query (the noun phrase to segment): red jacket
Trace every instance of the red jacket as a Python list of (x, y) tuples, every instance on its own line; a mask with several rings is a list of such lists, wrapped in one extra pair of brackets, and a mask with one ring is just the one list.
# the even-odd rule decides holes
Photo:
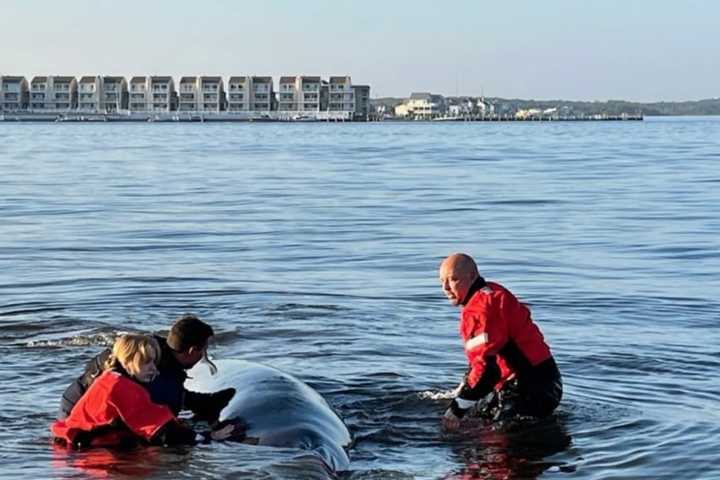
[(522, 375), (524, 369), (536, 366), (551, 357), (551, 352), (536, 324), (532, 321), (529, 309), (525, 306), (508, 290), (496, 283), (488, 282), (471, 295), (461, 312), (460, 332), (464, 342), (465, 350), (470, 366), (467, 382), (470, 388), (474, 387), (482, 377), (485, 371), (487, 357), (495, 356), (500, 372), (500, 380), (496, 386), (497, 389), (509, 378), (515, 374)]
[(92, 436), (91, 446), (108, 446), (117, 445), (134, 436), (149, 441), (166, 423), (175, 421), (175, 416), (167, 406), (153, 403), (148, 392), (139, 384), (118, 372), (106, 371), (99, 376), (74, 407), (67, 419), (57, 421), (50, 427), (54, 436), (65, 441), (69, 445), (73, 445), (78, 434), (95, 430), (104, 427), (100, 434)]

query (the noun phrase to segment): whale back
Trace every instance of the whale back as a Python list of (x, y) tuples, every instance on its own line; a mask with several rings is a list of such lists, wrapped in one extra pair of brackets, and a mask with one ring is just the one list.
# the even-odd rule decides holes
[(262, 445), (281, 447), (295, 447), (312, 452), (320, 457), (328, 467), (335, 471), (347, 470), (349, 459), (345, 450), (351, 442), (351, 436), (344, 423), (320, 394), (306, 384), (291, 375), (272, 367), (251, 362), (230, 359), (216, 361), (217, 371), (215, 375), (211, 375), (209, 367), (201, 362), (188, 372), (189, 377), (185, 385), (188, 390), (200, 392), (213, 392), (232, 387), (237, 391), (228, 404), (220, 413), (219, 421), (241, 418), (248, 423), (247, 442)]

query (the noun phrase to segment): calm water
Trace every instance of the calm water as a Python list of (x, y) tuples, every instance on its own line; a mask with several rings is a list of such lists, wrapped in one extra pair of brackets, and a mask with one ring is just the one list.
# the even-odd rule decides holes
[[(51, 448), (48, 429), (64, 387), (118, 331), (163, 332), (178, 314), (194, 311), (218, 330), (214, 356), (263, 362), (291, 372), (320, 391), (347, 422), (356, 439), (349, 478), (720, 478), (720, 391), (717, 378), (720, 354), (720, 118), (690, 118), (618, 123), (473, 124), (141, 124), (0, 124), (0, 405), (0, 473), (7, 478), (119, 478), (136, 475), (161, 478), (304, 478), (292, 451), (222, 444), (113, 454), (102, 451), (70, 454)], [(474, 254), (485, 277), (504, 283), (530, 305), (554, 352), (565, 379), (565, 397), (555, 418), (540, 422), (474, 428), (460, 435), (443, 435), (438, 422), (447, 400), (437, 399), (458, 381), (466, 365), (457, 331), (457, 312), (443, 300), (435, 270), (442, 257), (455, 250)]]

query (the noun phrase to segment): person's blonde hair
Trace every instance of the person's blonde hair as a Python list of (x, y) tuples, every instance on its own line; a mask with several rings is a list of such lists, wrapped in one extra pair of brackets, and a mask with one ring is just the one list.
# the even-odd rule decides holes
[(142, 365), (151, 361), (157, 364), (160, 358), (161, 352), (160, 347), (156, 339), (151, 336), (136, 334), (126, 334), (117, 338), (113, 346), (112, 353), (105, 366), (106, 369), (111, 369), (119, 364), (127, 373), (133, 376), (138, 374)]

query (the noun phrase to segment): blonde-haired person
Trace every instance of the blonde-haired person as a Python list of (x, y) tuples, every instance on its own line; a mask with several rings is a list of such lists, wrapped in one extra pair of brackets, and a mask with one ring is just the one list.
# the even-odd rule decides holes
[(134, 334), (120, 336), (114, 343), (111, 356), (105, 364), (105, 369), (75, 405), (67, 418), (53, 423), (51, 430), (57, 442), (76, 448), (96, 446), (121, 446), (132, 445), (138, 442), (157, 445), (180, 444), (192, 444), (208, 440), (223, 440), (237, 434), (235, 425), (228, 425), (221, 429), (203, 434), (198, 434), (192, 429), (180, 423), (168, 406), (153, 403), (149, 393), (139, 382), (151, 382), (157, 375), (161, 349), (156, 340), (150, 336)]

